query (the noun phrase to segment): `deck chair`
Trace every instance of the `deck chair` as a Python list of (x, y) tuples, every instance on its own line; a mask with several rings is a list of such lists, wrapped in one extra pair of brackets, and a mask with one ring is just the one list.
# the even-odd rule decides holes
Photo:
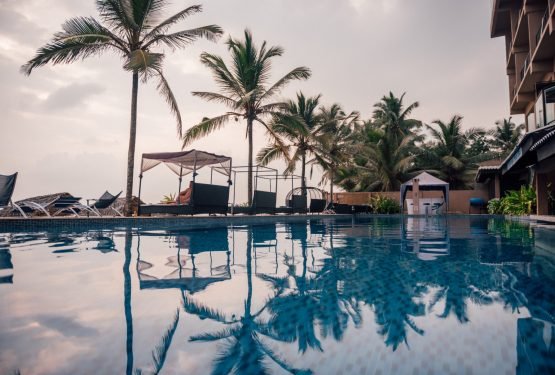
[(15, 188), (15, 184), (17, 179), (17, 173), (11, 175), (0, 175), (0, 216), (8, 215), (17, 210), (23, 217), (27, 218), (27, 216), (23, 209), (17, 204), (12, 201), (13, 192)]
[(49, 217), (56, 216), (62, 213), (70, 211), (75, 215), (77, 215), (77, 211), (73, 207), (82, 199), (79, 197), (75, 197), (67, 193), (55, 194), (30, 198), (17, 202), (17, 203), (24, 211), (33, 213), (34, 212), (41, 212)]
[[(119, 197), (122, 193), (122, 191), (116, 195), (113, 195), (107, 191), (97, 199), (87, 199), (87, 205), (84, 205), (78, 202), (72, 207), (77, 214), (81, 213), (83, 211), (87, 213), (91, 213), (99, 217), (102, 217), (102, 214), (100, 210), (109, 210), (113, 211), (117, 215), (123, 217), (123, 213), (114, 207), (114, 204)], [(94, 201), (94, 204), (89, 204), (88, 201)]]

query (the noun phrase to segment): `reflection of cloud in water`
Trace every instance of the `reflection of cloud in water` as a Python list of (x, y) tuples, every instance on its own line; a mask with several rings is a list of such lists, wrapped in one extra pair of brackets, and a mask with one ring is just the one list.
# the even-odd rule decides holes
[(40, 315), (36, 317), (36, 322), (42, 326), (58, 332), (59, 333), (65, 336), (74, 337), (86, 337), (96, 335), (98, 331), (90, 327), (85, 326), (78, 322), (75, 318), (70, 317), (58, 316), (49, 314), (47, 315)]

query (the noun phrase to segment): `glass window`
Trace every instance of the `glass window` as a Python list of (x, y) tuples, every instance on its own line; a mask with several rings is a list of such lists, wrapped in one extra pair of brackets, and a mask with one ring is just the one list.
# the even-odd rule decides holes
[(527, 127), (527, 132), (532, 131), (536, 129), (535, 115), (534, 111), (532, 111), (527, 115), (526, 119)]
[(543, 96), (544, 95), (540, 94), (536, 101), (535, 106), (535, 118), (536, 128), (539, 128), (545, 126), (544, 119), (543, 100)]
[(544, 91), (545, 105), (545, 119), (546, 125), (552, 123), (555, 119), (555, 86), (549, 88)]

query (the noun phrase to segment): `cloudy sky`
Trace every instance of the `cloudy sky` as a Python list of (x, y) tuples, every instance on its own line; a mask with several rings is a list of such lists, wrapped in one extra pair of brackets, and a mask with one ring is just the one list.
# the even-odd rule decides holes
[[(508, 90), (504, 67), (504, 40), (489, 38), (490, 2), (481, 0), (205, 0), (201, 2), (173, 0), (168, 13), (193, 4), (202, 3), (205, 11), (184, 21), (183, 28), (212, 24), (219, 24), (228, 35), (240, 36), (245, 27), (251, 28), (256, 40), (284, 47), (285, 55), (274, 63), (276, 78), (292, 68), (303, 65), (311, 68), (314, 76), (308, 81), (293, 84), (283, 92), (283, 97), (290, 97), (300, 90), (309, 95), (322, 93), (324, 104), (339, 103), (347, 110), (359, 110), (365, 118), (372, 114), (372, 105), (390, 90), (399, 95), (407, 91), (407, 102), (419, 101), (421, 106), (413, 116), (427, 122), (461, 113), (466, 127), (491, 127), (496, 120), (508, 115)], [(87, 198), (96, 197), (106, 189), (116, 192), (124, 189), (128, 138), (131, 76), (122, 69), (122, 60), (109, 54), (69, 65), (36, 69), (29, 78), (19, 73), (19, 68), (71, 16), (96, 16), (95, 0), (0, 0), (0, 174), (20, 173), (14, 198), (64, 191)], [(191, 91), (216, 89), (211, 77), (199, 61), (199, 54), (204, 51), (226, 55), (224, 44), (201, 41), (188, 49), (167, 54), (165, 72), (178, 100), (186, 129), (204, 117), (223, 113), (225, 108), (217, 104), (208, 104), (190, 95)], [(180, 149), (173, 118), (152, 84), (140, 86), (137, 149), (137, 167), (143, 152), (175, 151)], [(195, 148), (233, 156), (235, 165), (246, 163), (247, 149), (243, 123), (230, 123), (226, 128), (194, 144)], [(144, 179), (144, 198), (155, 203), (163, 195), (177, 191), (177, 180), (168, 169), (160, 168), (149, 172)], [(256, 135), (256, 148), (263, 147), (267, 140), (260, 130)]]

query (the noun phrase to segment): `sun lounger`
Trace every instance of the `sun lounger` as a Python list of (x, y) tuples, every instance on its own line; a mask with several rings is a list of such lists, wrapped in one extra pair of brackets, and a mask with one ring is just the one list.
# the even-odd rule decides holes
[(310, 213), (320, 213), (324, 211), (326, 206), (326, 200), (324, 199), (318, 199), (312, 198), (310, 203), (309, 210)]
[(17, 202), (21, 209), (29, 213), (36, 213), (38, 212), (43, 213), (48, 217), (60, 215), (60, 214), (70, 212), (77, 216), (77, 212), (73, 207), (78, 203), (81, 198), (79, 197), (75, 197), (68, 193), (60, 193), (49, 195), (41, 196), (30, 198)]
[(288, 207), (280, 207), (276, 209), (277, 214), (278, 213), (292, 214), (297, 213), (307, 213), (307, 200), (306, 196), (300, 195), (292, 195), (290, 200), (288, 202)]
[(271, 214), (276, 214), (276, 204), (277, 198), (276, 193), (272, 192), (263, 191), (255, 190), (253, 196), (253, 201), (251, 207), (234, 207), (232, 214), (260, 214), (264, 213)]
[(227, 215), (228, 210), (229, 192), (229, 186), (225, 186), (195, 183), (192, 186), (192, 196), (190, 204), (166, 204), (144, 205), (139, 205), (139, 215), (146, 215), (159, 214), (182, 215), (207, 214), (223, 214)]
[(94, 201), (94, 203), (89, 205), (87, 199), (87, 206), (80, 203), (77, 203), (72, 207), (77, 214), (84, 212), (88, 214), (92, 213), (94, 215), (99, 217), (103, 216), (101, 210), (110, 210), (118, 216), (123, 216), (122, 212), (121, 212), (114, 207), (114, 204), (119, 197), (123, 193), (121, 192), (116, 195), (113, 195), (107, 191), (97, 199), (90, 199)]
[(0, 175), (0, 216), (9, 215), (16, 210), (24, 217), (28, 217), (26, 214), (19, 205), (12, 202), (12, 198), (13, 192), (15, 188), (15, 184), (17, 179), (17, 173), (11, 175)]

